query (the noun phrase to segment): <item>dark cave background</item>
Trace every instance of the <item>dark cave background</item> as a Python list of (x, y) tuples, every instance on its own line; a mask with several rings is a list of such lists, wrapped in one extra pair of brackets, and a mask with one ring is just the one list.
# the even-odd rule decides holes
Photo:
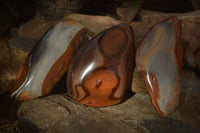
[[(39, 0), (41, 1), (35, 0), (1, 0), (0, 3), (0, 36), (2, 36), (9, 35), (12, 27), (17, 27), (29, 20), (32, 19), (39, 14), (43, 16), (44, 16), (45, 19), (54, 19), (61, 18), (66, 15), (73, 12), (85, 14), (98, 15), (109, 15), (115, 17), (117, 16), (115, 11), (116, 7), (120, 6), (125, 1), (121, 0)], [(190, 0), (144, 0), (144, 1), (141, 8), (157, 11), (166, 12), (185, 12), (192, 11), (193, 9), (192, 5)], [(67, 1), (69, 3), (70, 7), (67, 5)]]

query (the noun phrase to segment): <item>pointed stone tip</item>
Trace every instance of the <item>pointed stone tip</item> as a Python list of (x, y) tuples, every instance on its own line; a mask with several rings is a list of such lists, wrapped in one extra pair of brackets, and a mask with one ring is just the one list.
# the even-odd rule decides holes
[(31, 93), (27, 91), (24, 91), (20, 93), (17, 98), (18, 98), (19, 101), (23, 101), (30, 100), (34, 98), (33, 95), (32, 93), (31, 95)]

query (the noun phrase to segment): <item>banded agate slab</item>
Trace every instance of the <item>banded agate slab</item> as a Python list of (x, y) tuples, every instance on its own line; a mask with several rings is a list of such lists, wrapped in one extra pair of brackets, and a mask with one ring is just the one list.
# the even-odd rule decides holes
[(52, 89), (55, 85), (61, 78), (66, 71), (73, 56), (78, 47), (82, 45), (84, 40), (84, 36), (87, 30), (81, 25), (71, 20), (63, 21), (57, 24), (46, 33), (40, 42), (37, 46), (32, 52), (27, 59), (21, 68), (15, 80), (13, 87), (13, 92), (11, 96), (16, 98), (21, 101), (35, 98), (41, 96), (45, 95), (51, 92)]
[(161, 116), (166, 116), (170, 113), (174, 111), (179, 102), (180, 90), (180, 82), (182, 67), (182, 60), (183, 56), (182, 49), (180, 43), (181, 32), (180, 29), (180, 23), (176, 17), (173, 17), (158, 23), (152, 27), (141, 43), (137, 50), (136, 57), (136, 66), (138, 71), (146, 83), (146, 88), (151, 96), (151, 100), (155, 108)]
[(73, 59), (72, 63), (70, 65), (67, 78), (67, 92), (70, 97), (75, 100), (86, 105), (96, 107), (102, 107), (106, 106), (113, 105), (121, 101), (126, 90), (131, 84), (132, 76), (135, 65), (134, 56), (135, 58), (134, 34), (132, 29), (129, 25), (121, 24), (110, 28), (102, 32), (92, 39), (88, 44), (81, 48)]

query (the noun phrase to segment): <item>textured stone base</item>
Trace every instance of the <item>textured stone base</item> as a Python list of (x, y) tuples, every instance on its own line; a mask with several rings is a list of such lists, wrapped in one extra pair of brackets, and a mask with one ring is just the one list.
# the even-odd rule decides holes
[(60, 95), (54, 95), (24, 102), (18, 111), (18, 118), (19, 126), (22, 132), (36, 133), (40, 132), (44, 132), (51, 133), (58, 132), (81, 133), (79, 132), (108, 133), (120, 133), (125, 132), (129, 133), (136, 132), (151, 132), (155, 133), (164, 132), (181, 132), (194, 133), (200, 131), (198, 124), (200, 120), (197, 112), (200, 112), (199, 105), (199, 98), (195, 97), (196, 93), (200, 91), (199, 81), (194, 74), (193, 71), (184, 70), (182, 78), (182, 85), (181, 98), (180, 105), (176, 112), (173, 113), (166, 118), (161, 118), (156, 111), (150, 101), (150, 96), (146, 94), (136, 94), (127, 100), (117, 105), (102, 108), (98, 108), (88, 107), (72, 100), (66, 96)]

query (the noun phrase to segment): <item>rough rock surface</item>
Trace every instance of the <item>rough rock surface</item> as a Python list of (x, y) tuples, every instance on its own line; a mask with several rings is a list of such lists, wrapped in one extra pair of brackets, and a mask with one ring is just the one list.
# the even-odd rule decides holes
[(57, 20), (51, 20), (47, 21), (39, 19), (34, 19), (36, 20), (31, 20), (24, 24), (20, 27), (18, 33), (19, 31), (18, 36), (13, 39), (9, 40), (9, 42), (8, 46), (11, 48), (22, 51), (27, 54), (31, 53), (30, 52), (33, 48), (40, 40), (45, 33), (54, 25), (59, 21)]
[(7, 42), (3, 40), (0, 40), (0, 95), (4, 94), (7, 90), (8, 92), (8, 89), (12, 82), (12, 80), (14, 77), (13, 73), (12, 75), (11, 72), (11, 68), (10, 70), (8, 66), (10, 65), (11, 59), (11, 54), (9, 48), (6, 46)]
[(137, 49), (141, 41), (150, 28), (151, 28), (150, 25), (147, 24), (143, 22), (133, 22), (129, 25), (131, 25), (133, 29), (135, 34), (135, 39), (136, 47)]
[[(165, 118), (161, 118), (156, 111), (150, 101), (150, 98), (148, 94), (142, 94), (138, 93), (133, 96), (127, 100), (117, 105), (102, 108), (98, 108), (88, 107), (74, 101), (69, 98), (65, 95), (54, 95), (46, 97), (28, 101), (23, 103), (18, 111), (18, 118), (19, 126), (22, 132), (27, 132), (31, 133), (40, 132), (71, 132), (75, 133), (84, 132), (92, 132), (96, 133), (103, 132), (107, 133), (136, 132), (155, 132), (175, 132), (173, 133), (181, 132), (194, 133), (200, 131), (199, 122), (200, 122), (199, 115), (200, 110), (199, 105), (199, 97), (195, 97), (197, 91), (200, 91), (199, 81), (196, 77), (192, 71), (184, 70), (183, 80), (182, 85), (182, 92), (180, 105), (177, 111)], [(193, 82), (193, 86), (189, 85)]]
[(112, 18), (113, 17), (105, 16), (97, 16), (91, 15), (75, 14), (71, 14), (67, 16), (62, 19), (72, 19), (82, 24), (91, 31), (96, 34), (97, 34), (103, 31), (104, 30), (109, 28), (120, 23), (121, 22), (117, 20)]
[(58, 20), (50, 20), (46, 21), (41, 19), (34, 19), (36, 20), (31, 20), (28, 22), (22, 25), (19, 29), (19, 35), (20, 37), (29, 38), (41, 38), (47, 31), (47, 30), (58, 22)]
[(200, 90), (200, 81), (196, 76), (196, 75), (193, 70), (189, 70), (187, 71), (183, 71), (181, 83), (182, 90), (181, 91), (180, 106), (179, 111), (180, 109), (180, 114), (182, 115), (184, 119), (200, 129), (200, 105), (200, 96), (199, 98)]
[(142, 78), (138, 72), (136, 68), (135, 69), (133, 73), (132, 86), (131, 88), (133, 92), (137, 93), (141, 93), (148, 94), (148, 91), (146, 89), (145, 82)]
[(43, 0), (39, 1), (34, 1), (36, 2), (36, 6), (38, 10), (38, 15), (43, 17), (45, 19), (57, 19), (62, 17), (68, 14), (78, 12), (82, 9), (84, 5), (88, 0), (52, 0), (54, 1), (50, 0)]

